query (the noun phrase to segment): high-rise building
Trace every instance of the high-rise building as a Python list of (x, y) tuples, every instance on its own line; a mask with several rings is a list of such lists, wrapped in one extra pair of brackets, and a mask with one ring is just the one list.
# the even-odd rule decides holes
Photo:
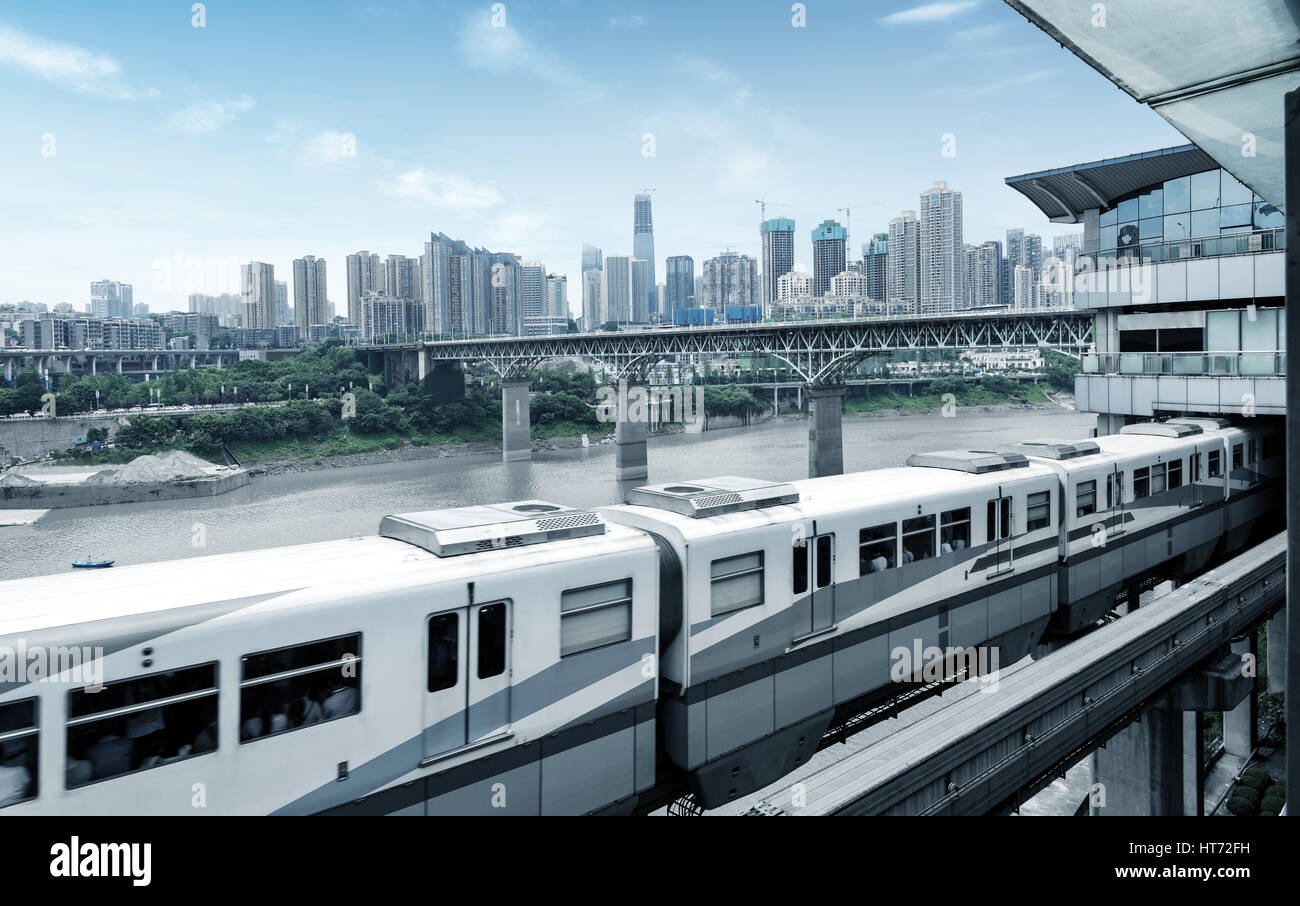
[(814, 261), (813, 278), (813, 291), (815, 295), (823, 295), (829, 292), (831, 279), (846, 270), (847, 233), (844, 227), (832, 220), (826, 220), (812, 231), (813, 257)]
[(1006, 231), (1006, 252), (1008, 268), (1012, 270), (1020, 266), (1029, 267), (1033, 272), (1035, 282), (1040, 281), (1043, 261), (1041, 236), (1036, 234), (1026, 234), (1023, 229), (1015, 229)]
[(951, 313), (960, 307), (963, 299), (962, 278), (963, 265), (962, 254), (962, 194), (949, 189), (946, 182), (936, 181), (931, 188), (920, 196), (920, 309), (922, 313), (935, 314)]
[(651, 280), (649, 270), (649, 263), (643, 259), (634, 257), (631, 263), (632, 287), (632, 322), (639, 324), (649, 323), (651, 319)]
[(795, 269), (783, 275), (778, 281), (778, 301), (783, 303), (792, 300), (797, 297), (811, 296), (813, 291), (812, 276), (802, 269)]
[(523, 331), (523, 315), (519, 292), (520, 272), (519, 259), (510, 253), (487, 253), (487, 270), (485, 274), (485, 304), (484, 319), (488, 326), (488, 332), (497, 335), (509, 334), (519, 336)]
[(1016, 310), (1029, 310), (1035, 308), (1034, 290), (1035, 286), (1032, 268), (1021, 265), (1015, 267), (1013, 272), (1014, 306)]
[(699, 307), (711, 308), (719, 317), (724, 317), (727, 306), (758, 306), (762, 292), (758, 276), (758, 262), (752, 257), (732, 251), (726, 251), (704, 262), (702, 268), (702, 294), (699, 300)]
[(919, 303), (920, 246), (919, 225), (915, 211), (903, 211), (889, 222), (887, 257), (887, 273), (886, 296), (888, 301), (906, 303), (915, 311)]
[(312, 327), (326, 327), (329, 323), (329, 318), (325, 259), (311, 256), (293, 260), (294, 296), (294, 320), (300, 339), (306, 342), (312, 341)]
[(598, 329), (606, 322), (605, 313), (605, 289), (604, 282), (605, 274), (602, 269), (583, 270), (582, 279), (582, 312), (583, 330), (590, 332)]
[(875, 233), (871, 242), (863, 244), (863, 272), (868, 279), (868, 296), (875, 301), (885, 301), (887, 297), (888, 233)]
[(589, 270), (603, 270), (603, 264), (602, 249), (590, 245), (584, 244), (582, 248), (582, 259), (581, 270), (585, 272)]
[(362, 335), (366, 335), (364, 330), (362, 300), (367, 293), (382, 293), (385, 288), (381, 256), (363, 250), (346, 257), (347, 294), (348, 303), (347, 319), (352, 324), (363, 328)]
[(91, 298), (90, 313), (93, 318), (124, 318), (129, 319), (134, 318), (133, 285), (109, 280), (91, 282)]
[(630, 323), (632, 316), (632, 264), (634, 260), (631, 256), (607, 256), (604, 260), (604, 297), (605, 301), (602, 323), (614, 322), (620, 324)]
[(695, 283), (694, 262), (692, 256), (671, 256), (666, 259), (666, 271), (664, 315), (666, 319), (673, 311), (695, 307)]
[(655, 298), (656, 278), (651, 198), (648, 194), (636, 194), (634, 201), (633, 257), (647, 262), (647, 310), (649, 316), (657, 315), (659, 311), (657, 299)]
[(253, 261), (241, 267), (242, 303), (243, 308), (242, 327), (246, 329), (268, 329), (276, 327), (276, 282), (274, 278), (274, 265), (262, 262)]
[(288, 286), (287, 281), (276, 281), (275, 286), (275, 316), (276, 326), (294, 326), (294, 314), (290, 304)]
[(962, 308), (992, 307), (1001, 304), (1002, 294), (1002, 261), (1000, 243), (995, 241), (984, 243), (978, 246), (967, 246), (965, 256), (966, 263), (963, 284), (965, 296)]
[(519, 258), (512, 254), (491, 252), (434, 232), (427, 242), (415, 273), (423, 290), (415, 297), (422, 303), (424, 330), (432, 333), (465, 336), (505, 333), (519, 335), (523, 322), (523, 312), (519, 300)]
[(542, 317), (546, 312), (546, 267), (541, 261), (523, 261), (519, 269), (519, 280), (520, 298), (524, 317)]
[(1053, 240), (1053, 255), (1064, 262), (1066, 256), (1066, 251), (1072, 249), (1076, 255), (1082, 255), (1084, 234), (1080, 232), (1073, 232), (1057, 235)]
[(419, 259), (398, 255), (389, 255), (384, 263), (384, 293), (393, 298), (418, 301), (422, 300), (422, 290), (420, 270), (421, 266)]
[(834, 296), (847, 297), (858, 299), (865, 299), (869, 297), (869, 281), (866, 275), (859, 270), (851, 269), (843, 272), (832, 279), (830, 294)]
[(567, 296), (567, 275), (548, 274), (546, 278), (546, 294), (545, 315), (552, 318), (563, 318), (567, 320), (571, 318)]
[(795, 220), (788, 218), (773, 218), (763, 222), (760, 227), (762, 242), (762, 280), (763, 296), (761, 303), (767, 306), (779, 300), (779, 279), (785, 274), (790, 272), (794, 266), (794, 244)]

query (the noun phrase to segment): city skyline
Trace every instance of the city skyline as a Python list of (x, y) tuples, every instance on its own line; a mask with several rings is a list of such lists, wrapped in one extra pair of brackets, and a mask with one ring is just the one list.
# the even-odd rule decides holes
[[(813, 270), (807, 232), (846, 205), (880, 201), (855, 217), (848, 247), (855, 250), (939, 179), (965, 195), (965, 237), (983, 243), (1017, 227), (1052, 238), (1058, 231), (1001, 180), (1068, 158), (1091, 159), (1181, 143), (1181, 139), (1069, 53), (1041, 42), (1035, 29), (1001, 3), (961, 4), (879, 3), (867, 15), (844, 3), (810, 9), (806, 28), (793, 28), (788, 9), (760, 16), (674, 5), (621, 6), (600, 16), (581, 5), (508, 4), (502, 28), (494, 27), (492, 7), (413, 3), (398, 7), (266, 9), (243, 4), (208, 9), (203, 29), (163, 4), (112, 12), (87, 5), (13, 11), (0, 16), (0, 74), (13, 88), (1, 102), (18, 140), (0, 152), (14, 185), (5, 222), (1, 302), (83, 303), (89, 282), (106, 278), (132, 284), (150, 310), (184, 309), (189, 292), (239, 292), (239, 285), (189, 287), (162, 262), (266, 261), (288, 275), (294, 260), (311, 253), (345, 274), (347, 256), (361, 249), (416, 258), (431, 231), (546, 263), (549, 271), (580, 280), (580, 248), (587, 242), (613, 255), (633, 255), (627, 204), (643, 187), (654, 187), (656, 276), (670, 255), (706, 260), (728, 248), (761, 259), (758, 198), (771, 198), (774, 215), (796, 221), (795, 264)], [(826, 134), (820, 123), (888, 71), (906, 89), (886, 96), (873, 91), (874, 123)], [(633, 82), (621, 71), (623, 43), (670, 46), (652, 80)], [(292, 26), (301, 45), (337, 50), (343, 32), (365, 69), (325, 64), (278, 43)], [(837, 62), (833, 88), (814, 98), (802, 76), (777, 78), (764, 61), (778, 52), (790, 74)], [(409, 101), (433, 81), (442, 84), (437, 119), (411, 116)], [(979, 60), (986, 80), (965, 86), (951, 77), (962, 60)], [(67, 248), (93, 234), (76, 268), (66, 267)], [(1107, 129), (1060, 129), (1060, 120), (1107, 123)], [(723, 23), (734, 39), (724, 47), (709, 38)], [(348, 300), (336, 284), (334, 304), (341, 314)], [(383, 61), (363, 52), (386, 41)], [(504, 116), (511, 141), (494, 138)], [(601, 109), (597, 129), (583, 120)]]

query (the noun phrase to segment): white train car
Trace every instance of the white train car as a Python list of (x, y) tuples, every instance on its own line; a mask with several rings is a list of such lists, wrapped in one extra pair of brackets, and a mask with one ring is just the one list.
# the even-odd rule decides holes
[(654, 783), (656, 682), (652, 664), (657, 653), (659, 558), (652, 539), (589, 513), (530, 501), (386, 518), (376, 536), (118, 568), (111, 571), (0, 582), (0, 649), (19, 652), (103, 649), (97, 677), (65, 661), (59, 676), (6, 676), (0, 687), (0, 815), (52, 814), (581, 813), (633, 798)]
[(1042, 634), (1055, 604), (1058, 475), (1021, 455), (978, 451), (950, 451), (911, 457), (911, 466), (775, 485), (731, 476), (647, 487), (629, 492), (626, 504), (601, 510), (606, 519), (644, 530), (667, 542), (680, 562), (685, 608), (682, 629), (666, 649), (662, 665), (661, 716), (666, 757), (688, 774), (693, 791), (704, 807), (714, 807), (777, 779), (809, 757), (837, 710), (852, 713), (897, 694), (921, 672), (922, 664), (897, 665), (918, 650), (983, 647), (996, 650), (1003, 665), (1023, 657)]

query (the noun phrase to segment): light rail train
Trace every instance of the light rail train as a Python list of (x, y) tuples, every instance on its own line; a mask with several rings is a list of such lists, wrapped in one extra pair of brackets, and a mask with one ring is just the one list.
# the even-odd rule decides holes
[(1183, 575), (1246, 543), (1253, 527), (1280, 509), (1284, 459), (1279, 422), (1184, 418), (1129, 426), (1117, 435), (915, 455), (902, 467), (783, 484), (729, 477), (638, 487), (621, 504), (589, 512), (536, 500), (387, 516), (375, 536), (0, 583), (0, 814), (553, 814), (646, 812), (669, 790), (688, 790), (708, 809), (774, 782), (808, 758), (831, 723), (896, 697), (893, 652), (921, 647), (994, 649), (1005, 666), (1025, 656), (1046, 633), (1074, 636), (1104, 616), (1120, 590), (1154, 574)]

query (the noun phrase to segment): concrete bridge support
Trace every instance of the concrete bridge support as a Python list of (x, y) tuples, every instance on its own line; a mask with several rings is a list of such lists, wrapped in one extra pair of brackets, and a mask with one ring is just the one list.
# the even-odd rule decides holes
[(1282, 693), (1286, 691), (1287, 669), (1287, 635), (1286, 612), (1285, 608), (1280, 610), (1267, 622), (1266, 641), (1268, 681), (1267, 693)]
[(808, 446), (809, 461), (808, 475), (812, 478), (842, 474), (844, 470), (843, 459), (842, 408), (845, 389), (843, 385), (835, 386), (809, 386), (809, 439)]
[(618, 481), (640, 481), (648, 479), (648, 446), (647, 442), (649, 411), (649, 383), (628, 381), (626, 399), (619, 400), (618, 417), (615, 426), (616, 456), (616, 477)]
[(1147, 711), (1135, 722), (1107, 741), (1104, 748), (1097, 750), (1091, 762), (1094, 802), (1098, 802), (1091, 814), (1102, 816), (1158, 816), (1183, 815), (1185, 806), (1184, 777), (1187, 773), (1186, 762), (1199, 754), (1199, 747), (1193, 747), (1190, 753), (1186, 750), (1183, 712), (1165, 704)]
[(526, 380), (503, 380), (501, 384), (502, 392), (502, 419), (503, 461), (508, 462), (531, 459), (530, 420), (530, 382)]
[[(1257, 697), (1254, 691), (1254, 682), (1252, 676), (1247, 694), (1233, 707), (1223, 709), (1223, 740), (1225, 753), (1244, 759), (1249, 756), (1255, 745), (1257, 718)], [(1253, 632), (1249, 637), (1232, 640), (1233, 669), (1241, 673), (1246, 663), (1245, 656), (1255, 654), (1255, 636)]]

